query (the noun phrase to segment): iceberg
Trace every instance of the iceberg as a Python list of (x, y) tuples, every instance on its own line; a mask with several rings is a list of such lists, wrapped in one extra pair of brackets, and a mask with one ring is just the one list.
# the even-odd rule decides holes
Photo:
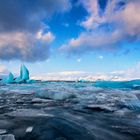
[(21, 65), (20, 72), (20, 76), (16, 78), (14, 78), (14, 75), (10, 72), (8, 76), (8, 77), (2, 79), (2, 83), (6, 84), (17, 83), (35, 83), (35, 81), (34, 80), (30, 80), (29, 73), (28, 69), (24, 66), (26, 65)]
[(27, 68), (26, 69), (25, 65), (21, 65), (20, 72), (20, 76), (15, 79), (15, 82), (19, 83), (26, 82), (29, 80), (29, 72)]
[(14, 83), (14, 77), (12, 73), (10, 72), (7, 78), (3, 79), (2, 82), (6, 84)]
[(94, 84), (95, 87), (106, 88), (122, 89), (121, 88), (135, 89), (139, 90), (140, 88), (140, 80), (133, 80), (129, 81), (96, 81)]

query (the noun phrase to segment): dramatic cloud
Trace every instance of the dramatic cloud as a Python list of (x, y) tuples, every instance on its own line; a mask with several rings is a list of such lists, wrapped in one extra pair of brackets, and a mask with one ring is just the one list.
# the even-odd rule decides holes
[(82, 21), (80, 25), (84, 27), (85, 31), (80, 34), (77, 38), (71, 38), (67, 44), (62, 45), (61, 49), (70, 52), (79, 53), (92, 50), (95, 51), (102, 50), (109, 51), (116, 50), (121, 47), (121, 44), (126, 41), (126, 42), (133, 41), (139, 41), (140, 39), (140, 9), (140, 1), (138, 0), (130, 0), (126, 1), (122, 0), (115, 0), (109, 1), (104, 3), (104, 7), (101, 5), (100, 0), (89, 0), (85, 1), (79, 0), (80, 2), (85, 8), (89, 14), (84, 21)]
[(24, 61), (34, 61), (43, 60), (48, 58), (49, 54), (50, 43), (55, 39), (55, 37), (51, 31), (47, 30), (47, 25), (42, 21), (48, 19), (55, 12), (57, 12), (61, 13), (66, 11), (70, 9), (71, 5), (69, 1), (70, 0), (56, 0), (55, 2), (51, 0), (12, 0), (4, 1), (6, 0), (1, 0), (0, 3), (0, 59), (7, 60), (14, 59), (18, 59)]
[(40, 39), (37, 32), (36, 36), (28, 32), (11, 32), (9, 33), (1, 33), (0, 36), (0, 58), (4, 60), (19, 59), (23, 61), (30, 61), (30, 62), (34, 61), (47, 59), (47, 58), (49, 54), (49, 46), (47, 43), (47, 42), (50, 43), (53, 39), (54, 38), (52, 34), (49, 32), (45, 34), (40, 36)]
[(55, 2), (52, 0), (7, 0), (9, 1), (1, 0), (0, 3), (0, 31), (8, 31), (6, 32), (12, 31), (16, 31), (14, 30), (21, 31), (37, 31), (43, 26), (43, 22), (41, 25), (41, 20), (48, 17), (54, 13), (55, 12), (63, 12), (67, 10), (71, 7), (70, 2), (67, 0), (56, 0)]

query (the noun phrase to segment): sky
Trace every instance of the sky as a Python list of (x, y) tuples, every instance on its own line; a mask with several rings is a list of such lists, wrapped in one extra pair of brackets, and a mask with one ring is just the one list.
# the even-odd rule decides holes
[(0, 3), (0, 73), (3, 74), (8, 73), (9, 71), (17, 75), (21, 64), (25, 64), (28, 68), (32, 77), (36, 79), (69, 79), (85, 77), (91, 78), (116, 79), (136, 79), (140, 78), (140, 34), (140, 0), (29, 0), (1, 0)]

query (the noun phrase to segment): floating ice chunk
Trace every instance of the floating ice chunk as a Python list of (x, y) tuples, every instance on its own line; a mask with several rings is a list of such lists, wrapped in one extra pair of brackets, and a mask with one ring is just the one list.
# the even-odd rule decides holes
[(7, 134), (3, 135), (0, 135), (0, 140), (15, 140), (15, 138), (13, 134)]
[(132, 110), (140, 111), (140, 100), (131, 100), (133, 101), (129, 101), (125, 102), (124, 106)]
[(4, 129), (0, 129), (0, 135), (3, 134), (5, 134), (7, 131)]
[(31, 126), (26, 129), (26, 133), (31, 133), (33, 129), (33, 127)]
[(25, 83), (32, 84), (37, 82), (34, 80), (29, 80), (31, 79), (25, 81), (27, 82)]
[(29, 72), (27, 68), (26, 69), (25, 65), (21, 65), (20, 72), (20, 76), (15, 79), (16, 82), (18, 83), (23, 82), (27, 82), (25, 81), (29, 80)]
[(112, 112), (116, 109), (115, 108), (108, 106), (104, 105), (100, 104), (102, 105), (96, 104), (90, 104), (92, 105), (88, 105), (83, 108), (94, 110), (92, 111), (96, 111), (100, 112), (101, 111)]
[(7, 116), (18, 117), (43, 117), (41, 116), (45, 117), (43, 116), (47, 117), (51, 117), (53, 115), (44, 112), (43, 110), (33, 109), (19, 109), (17, 110), (12, 112), (6, 113)]
[(14, 83), (14, 77), (12, 73), (10, 72), (7, 78), (3, 79), (2, 82), (6, 84)]
[(32, 101), (32, 103), (46, 103), (50, 101), (50, 100), (38, 98), (33, 98)]
[(44, 90), (43, 92), (37, 93), (37, 96), (44, 98), (47, 98), (55, 100), (63, 100), (75, 97), (75, 95), (71, 93), (63, 92), (59, 91), (61, 92), (55, 91), (47, 91), (45, 92)]

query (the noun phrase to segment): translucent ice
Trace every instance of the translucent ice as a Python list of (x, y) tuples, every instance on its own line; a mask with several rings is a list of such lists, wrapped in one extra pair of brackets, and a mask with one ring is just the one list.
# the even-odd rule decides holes
[(95, 87), (108, 88), (116, 88), (117, 89), (124, 88), (137, 89), (137, 90), (140, 89), (140, 80), (133, 80), (129, 81), (96, 81), (94, 85)]
[(20, 72), (20, 76), (18, 78), (17, 77), (15, 81), (18, 82), (27, 82), (25, 81), (29, 80), (29, 72), (27, 68), (26, 69), (25, 65), (21, 65)]
[(14, 83), (14, 77), (12, 73), (10, 72), (7, 78), (3, 79), (2, 82), (6, 84)]

